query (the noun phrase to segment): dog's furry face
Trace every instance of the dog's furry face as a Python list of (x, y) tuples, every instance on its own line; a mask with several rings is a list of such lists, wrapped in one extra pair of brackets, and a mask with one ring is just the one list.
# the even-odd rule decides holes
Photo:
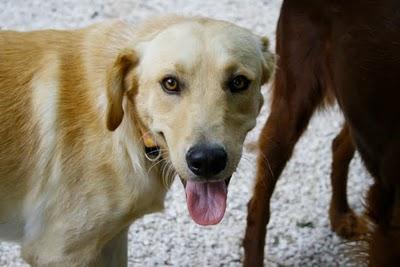
[[(203, 181), (214, 186), (218, 183), (227, 184), (241, 157), (242, 147), (246, 135), (255, 125), (263, 100), (260, 90), (261, 85), (269, 79), (273, 60), (266, 41), (244, 29), (225, 22), (200, 19), (186, 21), (172, 25), (162, 30), (148, 40), (139, 43), (136, 50), (138, 62), (131, 78), (137, 86), (133, 102), (139, 118), (145, 129), (152, 133), (155, 140), (165, 151), (164, 157), (168, 158), (185, 185), (193, 182), (200, 186)], [(191, 216), (200, 224), (214, 224), (223, 217), (211, 219), (196, 219), (192, 209)], [(225, 191), (226, 198), (226, 188), (212, 189), (207, 190)], [(224, 204), (219, 209), (225, 209)]]
[[(182, 179), (202, 179), (193, 174), (187, 166), (185, 155), (191, 147), (201, 143), (209, 143), (218, 144), (226, 149), (228, 156), (227, 167), (212, 180), (224, 179), (231, 176), (240, 158), (243, 141), (248, 131), (254, 127), (258, 113), (263, 102), (260, 90), (263, 75), (262, 42), (245, 30), (226, 23), (204, 24), (197, 22), (187, 22), (172, 26), (158, 34), (153, 40), (143, 44), (140, 62), (137, 72), (139, 87), (136, 98), (137, 110), (144, 123), (152, 133), (156, 135), (158, 142), (164, 144), (163, 136), (173, 166)], [(236, 77), (248, 79), (248, 87), (237, 91), (231, 86), (233, 81)]]

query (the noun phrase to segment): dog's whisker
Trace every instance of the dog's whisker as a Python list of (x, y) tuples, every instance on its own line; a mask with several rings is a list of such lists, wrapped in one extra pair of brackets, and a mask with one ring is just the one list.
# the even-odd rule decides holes
[(161, 172), (161, 177), (162, 183), (165, 188), (167, 188), (165, 180), (165, 170), (168, 165), (168, 162), (165, 162), (165, 164), (163, 164)]
[(164, 167), (162, 172), (163, 184), (166, 188), (169, 188), (171, 186), (173, 179), (175, 171), (173, 167), (173, 166), (170, 161), (167, 161)]
[(159, 160), (157, 164), (161, 164), (162, 165), (160, 174), (163, 186), (166, 188), (168, 188), (166, 182), (165, 171), (167, 167), (170, 163), (169, 161), (169, 157), (168, 157), (164, 155), (162, 159), (160, 161)]
[(165, 161), (167, 160), (163, 158), (164, 159), (162, 159), (158, 161), (153, 164), (152, 165), (147, 172), (148, 172), (148, 175), (150, 173), (152, 169), (158, 165), (159, 165)]
[(176, 174), (175, 170), (172, 164), (169, 163), (167, 173), (167, 177), (166, 175), (167, 179), (166, 183), (169, 189), (169, 187), (170, 187), (173, 181)]

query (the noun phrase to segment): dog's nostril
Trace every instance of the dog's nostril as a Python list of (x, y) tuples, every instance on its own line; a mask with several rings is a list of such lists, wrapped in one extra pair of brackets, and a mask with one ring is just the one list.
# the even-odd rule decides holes
[(190, 158), (191, 163), (190, 164), (190, 168), (197, 171), (203, 168), (202, 163), (203, 165), (202, 155), (198, 154), (200, 153), (195, 153), (194, 155), (193, 153), (191, 160)]
[(219, 173), (226, 168), (227, 160), (227, 153), (222, 147), (217, 145), (201, 144), (202, 145), (197, 145), (190, 148), (186, 155), (187, 164), (189, 168), (195, 175), (205, 177), (210, 177)]

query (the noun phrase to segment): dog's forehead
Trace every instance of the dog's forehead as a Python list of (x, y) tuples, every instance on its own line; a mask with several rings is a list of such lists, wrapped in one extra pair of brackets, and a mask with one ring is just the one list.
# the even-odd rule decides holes
[(220, 67), (237, 62), (246, 65), (252, 64), (258, 66), (261, 55), (260, 48), (254, 35), (248, 31), (232, 24), (213, 21), (205, 23), (190, 21), (191, 22), (180, 23), (169, 27), (158, 34), (154, 39), (149, 42), (145, 52), (145, 57), (151, 62), (156, 63), (159, 67), (168, 65), (172, 67), (178, 66), (189, 69), (198, 66), (202, 63), (207, 63), (211, 66)]
[(192, 25), (184, 24), (179, 24), (168, 28), (159, 33), (154, 39), (149, 42), (146, 51), (146, 56), (158, 61), (163, 64), (167, 64), (179, 62), (184, 63), (190, 63), (195, 64), (197, 59), (200, 57), (202, 49), (198, 49), (203, 46), (201, 32)]

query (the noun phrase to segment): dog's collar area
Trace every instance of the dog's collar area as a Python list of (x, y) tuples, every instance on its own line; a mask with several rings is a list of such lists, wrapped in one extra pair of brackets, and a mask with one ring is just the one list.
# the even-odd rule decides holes
[(148, 160), (153, 162), (158, 161), (161, 157), (161, 151), (159, 146), (155, 146), (149, 147), (145, 146), (145, 156)]
[(144, 144), (145, 150), (145, 156), (148, 160), (153, 162), (158, 161), (161, 157), (161, 150), (159, 146), (156, 143), (152, 136), (148, 133), (144, 133), (142, 136)]

